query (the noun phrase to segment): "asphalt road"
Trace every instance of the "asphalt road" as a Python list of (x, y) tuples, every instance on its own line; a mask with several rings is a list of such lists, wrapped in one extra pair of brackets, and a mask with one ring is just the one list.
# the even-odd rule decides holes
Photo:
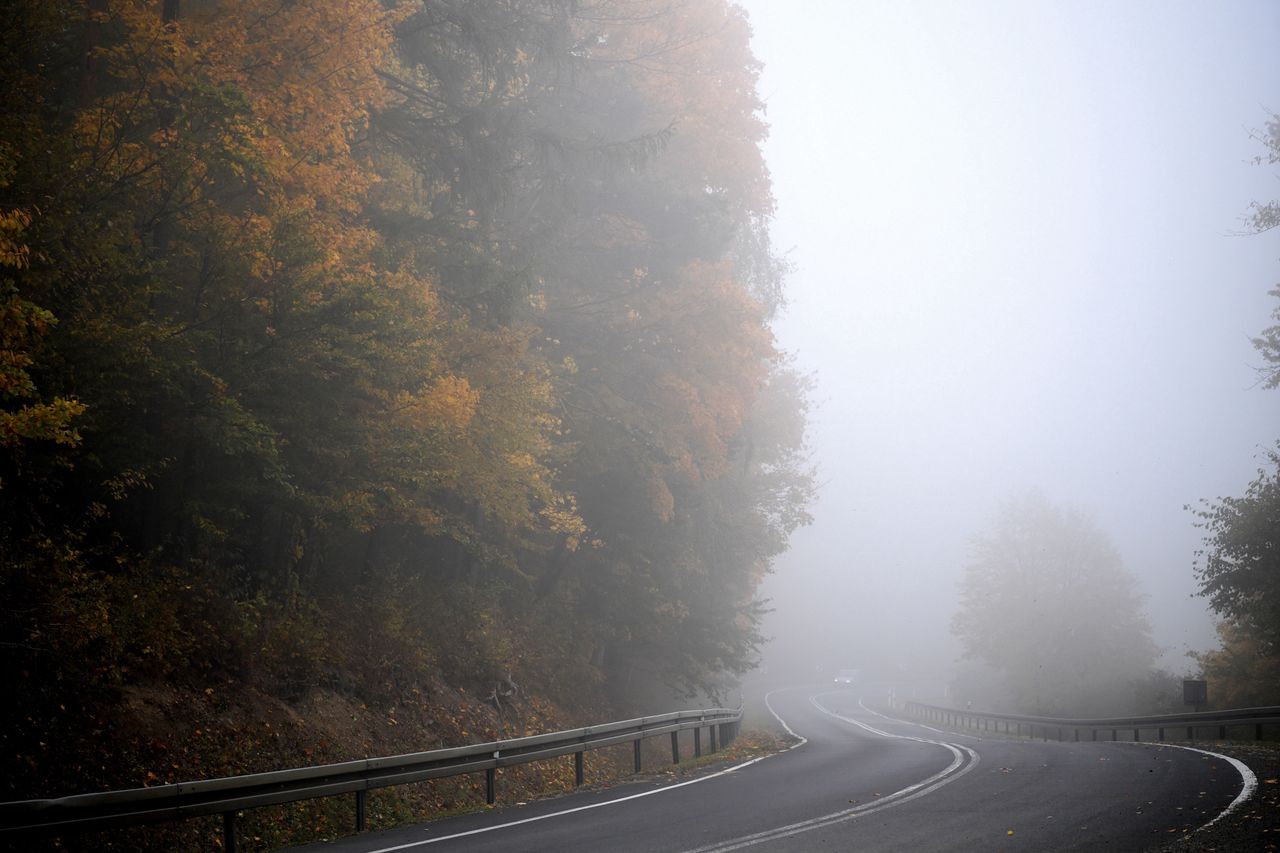
[(647, 780), (619, 786), (294, 849), (296, 853), (423, 851), (662, 851), (708, 853), (744, 849), (766, 853), (781, 851), (921, 851), (1015, 850), (1034, 851), (1102, 850), (1139, 851), (1201, 826), (1223, 813), (1245, 785), (1241, 771), (1222, 757), (1170, 746), (1107, 742), (1063, 743), (965, 735), (885, 718), (862, 706), (858, 690), (811, 687), (775, 691), (768, 698), (775, 715), (803, 741), (785, 752), (745, 764), (711, 767), (704, 775), (676, 784)]

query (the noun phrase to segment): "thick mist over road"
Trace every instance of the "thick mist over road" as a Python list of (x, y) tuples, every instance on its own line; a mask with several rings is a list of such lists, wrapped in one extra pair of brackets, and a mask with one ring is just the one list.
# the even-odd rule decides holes
[(796, 265), (778, 336), (817, 381), (810, 442), (823, 484), (811, 527), (798, 532), (765, 588), (775, 610), (767, 622), (766, 667), (865, 666), (884, 659), (944, 672), (960, 653), (949, 628), (972, 539), (992, 527), (1002, 501), (1034, 488), (1053, 503), (1082, 510), (1108, 537), (1137, 581), (1165, 667), (1179, 673), (1189, 665), (1184, 653), (1216, 644), (1205, 600), (1194, 597), (1193, 554), (1202, 537), (1185, 505), (1242, 491), (1276, 437), (1280, 397), (1258, 387), (1252, 338), (1269, 322), (1280, 235), (1238, 236), (1252, 200), (1274, 197), (1274, 172), (1250, 163), (1263, 149), (1250, 135), (1278, 106), (1280, 7), (1267, 3), (820, 3), (786, 4), (749, 0), (771, 131), (767, 152), (779, 205), (774, 234)]

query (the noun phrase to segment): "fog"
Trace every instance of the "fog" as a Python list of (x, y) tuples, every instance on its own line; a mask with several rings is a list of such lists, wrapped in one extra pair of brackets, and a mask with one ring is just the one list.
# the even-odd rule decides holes
[(1166, 669), (1186, 671), (1186, 651), (1214, 647), (1213, 620), (1195, 586), (1192, 555), (1201, 538), (1185, 505), (1242, 492), (1279, 434), (1280, 395), (1258, 387), (1251, 338), (1270, 322), (1270, 289), (1280, 277), (1280, 235), (1240, 236), (1250, 201), (1276, 196), (1275, 172), (1249, 163), (1263, 149), (1249, 134), (1280, 107), (1280, 6), (1266, 2), (910, 3), (747, 0), (771, 129), (767, 152), (779, 204), (773, 237), (796, 265), (777, 335), (816, 381), (810, 443), (822, 485), (811, 526), (799, 532), (763, 589), (774, 609), (766, 624), (765, 671), (770, 677), (844, 666), (911, 668), (946, 675), (961, 651), (949, 628), (972, 539), (992, 526), (1001, 501), (1030, 489), (1087, 515), (1107, 534), (1138, 583)]

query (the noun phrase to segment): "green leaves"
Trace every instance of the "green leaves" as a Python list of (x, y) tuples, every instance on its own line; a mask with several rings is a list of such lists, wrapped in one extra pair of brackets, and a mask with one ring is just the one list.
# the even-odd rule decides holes
[(1259, 645), (1258, 654), (1280, 658), (1280, 452), (1272, 451), (1268, 455), (1269, 468), (1260, 471), (1243, 496), (1222, 498), (1198, 511), (1199, 526), (1205, 530), (1204, 550), (1197, 556), (1196, 571), (1201, 595), (1207, 597), (1213, 610), (1233, 624), (1238, 631), (1252, 636)]

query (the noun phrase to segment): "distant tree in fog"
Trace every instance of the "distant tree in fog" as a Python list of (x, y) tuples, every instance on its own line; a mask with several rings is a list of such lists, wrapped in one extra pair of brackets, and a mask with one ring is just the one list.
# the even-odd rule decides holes
[(982, 660), (1003, 673), (1018, 709), (1034, 713), (1093, 714), (1122, 713), (1135, 706), (1137, 686), (1148, 676), (1158, 652), (1133, 581), (1106, 535), (1079, 511), (1059, 509), (1034, 492), (1007, 503), (991, 531), (977, 539), (962, 581), (961, 604), (951, 627), (964, 644), (965, 656)]
[[(1280, 114), (1272, 114), (1264, 131), (1253, 132), (1252, 136), (1263, 145), (1265, 151), (1254, 158), (1253, 162), (1258, 165), (1280, 165)], [(1280, 226), (1280, 201), (1272, 200), (1265, 202), (1254, 202), (1251, 206), (1251, 212), (1245, 219), (1250, 231), (1258, 233)]]

